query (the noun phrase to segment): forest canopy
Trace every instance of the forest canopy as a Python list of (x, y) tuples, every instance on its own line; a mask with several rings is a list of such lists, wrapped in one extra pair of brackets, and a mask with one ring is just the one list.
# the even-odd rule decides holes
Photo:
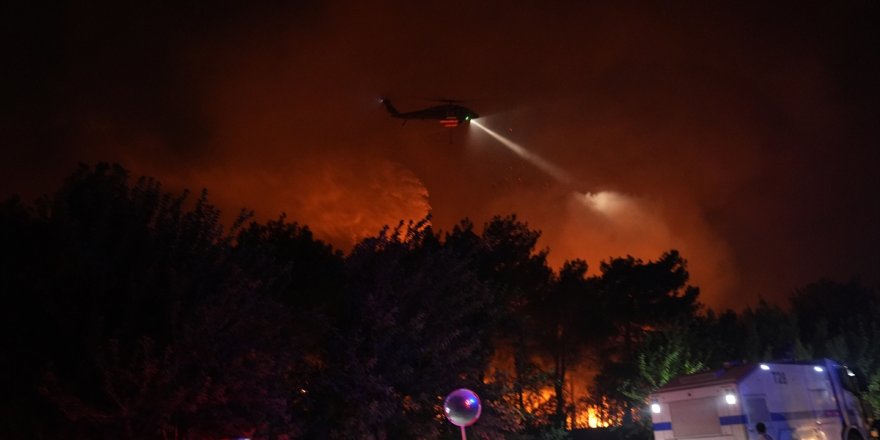
[[(481, 438), (565, 438), (567, 430), (587, 427), (585, 416), (630, 433), (645, 433), (647, 419), (641, 414), (647, 394), (677, 375), (718, 367), (730, 360), (834, 358), (856, 369), (875, 418), (880, 415), (880, 292), (857, 281), (820, 280), (792, 291), (787, 304), (759, 303), (739, 311), (714, 311), (699, 303), (699, 287), (690, 285), (686, 259), (673, 248), (652, 260), (628, 255), (597, 262), (598, 274), (588, 275), (588, 261), (571, 260), (554, 270), (547, 262), (548, 249), (537, 249), (540, 233), (513, 214), (494, 217), (479, 228), (466, 218), (448, 232), (434, 230), (429, 219), (389, 226), (362, 241), (346, 254), (315, 238), (308, 227), (284, 217), (261, 223), (244, 210), (232, 225), (222, 226), (220, 211), (208, 201), (208, 193), (167, 193), (156, 179), (134, 178), (122, 166), (103, 163), (78, 168), (57, 191), (30, 204), (14, 197), (0, 203), (0, 290), (4, 299), (1, 433), (22, 438), (364, 438), (453, 438), (458, 429), (441, 418), (442, 398), (460, 386), (474, 389), (485, 403), (482, 418), (468, 430)], [(572, 394), (572, 375), (590, 371), (588, 392)]]

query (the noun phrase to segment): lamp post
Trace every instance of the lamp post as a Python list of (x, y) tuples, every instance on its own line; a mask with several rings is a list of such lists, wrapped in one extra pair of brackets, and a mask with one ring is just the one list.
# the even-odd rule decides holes
[(481, 413), (481, 404), (479, 398), (476, 393), (468, 389), (462, 388), (449, 393), (444, 402), (444, 409), (447, 419), (453, 424), (460, 427), (461, 431), (462, 440), (466, 440), (466, 436), (465, 427), (471, 425), (476, 422)]

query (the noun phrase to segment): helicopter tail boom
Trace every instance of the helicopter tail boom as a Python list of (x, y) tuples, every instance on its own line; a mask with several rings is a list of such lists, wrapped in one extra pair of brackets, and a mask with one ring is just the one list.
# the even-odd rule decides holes
[(380, 98), (380, 102), (384, 105), (389, 113), (394, 117), (398, 117), (400, 116), (400, 112), (395, 108), (389, 99), (382, 97), (384, 98)]

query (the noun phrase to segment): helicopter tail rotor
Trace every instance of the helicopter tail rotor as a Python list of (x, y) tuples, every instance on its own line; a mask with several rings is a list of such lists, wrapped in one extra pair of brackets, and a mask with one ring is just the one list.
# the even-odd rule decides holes
[(379, 102), (383, 104), (386, 108), (389, 113), (393, 116), (396, 117), (400, 115), (399, 111), (394, 107), (389, 98), (382, 97), (380, 99), (379, 97)]

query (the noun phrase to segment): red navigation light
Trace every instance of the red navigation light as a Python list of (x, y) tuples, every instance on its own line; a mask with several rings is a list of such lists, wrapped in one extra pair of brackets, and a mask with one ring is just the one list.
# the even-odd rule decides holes
[(458, 126), (459, 122), (458, 118), (454, 115), (447, 115), (447, 116), (440, 120), (440, 124), (447, 128), (453, 128)]

